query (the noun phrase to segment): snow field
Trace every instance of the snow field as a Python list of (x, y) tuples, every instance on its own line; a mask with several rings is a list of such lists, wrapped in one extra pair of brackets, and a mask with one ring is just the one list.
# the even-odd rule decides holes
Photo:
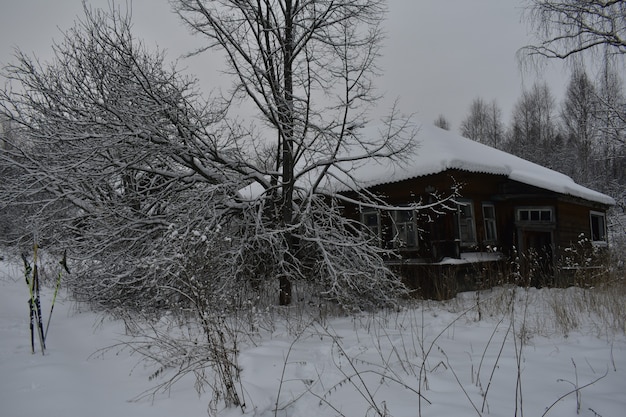
[[(296, 322), (293, 317), (275, 320), (274, 328), (256, 332), (240, 348), (238, 361), (242, 379), (238, 390), (246, 408), (225, 408), (220, 401), (214, 402), (208, 386), (201, 396), (195, 392), (193, 375), (188, 375), (169, 389), (131, 401), (176, 373), (172, 369), (151, 380), (155, 370), (127, 350), (105, 348), (129, 340), (122, 322), (103, 318), (72, 302), (64, 293), (58, 297), (51, 324), (46, 355), (31, 354), (28, 324), (27, 290), (20, 266), (0, 261), (0, 415), (8, 417), (36, 416), (205, 416), (209, 408), (221, 416), (378, 416), (524, 416), (621, 416), (626, 406), (626, 338), (619, 326), (610, 327), (598, 314), (577, 308), (583, 290), (498, 289), (481, 293), (481, 320), (476, 309), (476, 294), (466, 293), (448, 302), (422, 302), (411, 308), (356, 316)], [(573, 307), (564, 311), (572, 316), (576, 325), (564, 330), (557, 322), (554, 304), (569, 302)], [(42, 310), (47, 321), (52, 289), (42, 287)], [(515, 321), (503, 312), (513, 299), (515, 303)]]

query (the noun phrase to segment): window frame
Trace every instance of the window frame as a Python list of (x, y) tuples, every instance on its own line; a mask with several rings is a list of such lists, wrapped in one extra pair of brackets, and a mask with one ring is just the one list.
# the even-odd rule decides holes
[[(484, 230), (484, 237), (486, 243), (495, 243), (498, 241), (497, 220), (495, 204), (488, 202), (483, 202), (482, 205), (483, 222)], [(493, 212), (493, 217), (488, 217), (485, 212), (485, 208), (491, 208)], [(493, 236), (490, 236), (490, 229), (493, 233)]]
[[(414, 250), (419, 248), (419, 238), (416, 214), (415, 210), (394, 210), (392, 215), (393, 223), (393, 246), (399, 249), (407, 249)], [(400, 225), (410, 225), (405, 230), (406, 234), (405, 238), (401, 238)], [(412, 229), (412, 236), (415, 244), (409, 245), (408, 239), (410, 230), (408, 229)], [(403, 214), (410, 213), (410, 218), (407, 220), (398, 218), (401, 213)]]
[[(469, 199), (460, 199), (455, 201), (457, 205), (456, 218), (458, 238), (462, 247), (468, 247), (476, 245), (477, 241), (475, 215), (473, 200)], [(462, 219), (462, 207), (469, 208), (469, 212), (470, 216)], [(471, 234), (470, 239), (464, 239), (463, 230), (469, 230)], [(465, 229), (463, 226), (465, 223)]]
[[(364, 229), (366, 229), (371, 237), (376, 239), (376, 244), (380, 245), (382, 241), (382, 233), (381, 214), (379, 210), (371, 209), (367, 209), (365, 210), (361, 210), (360, 215), (361, 224), (363, 225)], [(374, 215), (376, 218), (376, 225), (374, 230), (367, 221), (366, 223), (366, 218), (371, 215)]]
[[(590, 235), (592, 243), (597, 244), (607, 244), (608, 240), (608, 236), (606, 217), (606, 213), (602, 212), (596, 211), (591, 210), (589, 214), (590, 228)], [(601, 219), (601, 224), (597, 225), (600, 227), (601, 225), (602, 230), (598, 230), (598, 238), (596, 238), (596, 233), (594, 233), (594, 218)]]
[[(516, 221), (523, 223), (536, 224), (554, 224), (556, 220), (555, 217), (555, 210), (553, 206), (525, 206), (521, 207), (516, 207)], [(528, 212), (527, 218), (522, 218), (522, 212)], [(549, 219), (545, 219), (544, 216), (545, 213), (549, 213)], [(533, 216), (533, 213), (537, 213), (537, 216)]]

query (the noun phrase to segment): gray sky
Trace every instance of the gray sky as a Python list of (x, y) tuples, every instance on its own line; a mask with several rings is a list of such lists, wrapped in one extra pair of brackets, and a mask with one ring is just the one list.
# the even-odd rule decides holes
[[(515, 53), (520, 47), (531, 42), (526, 23), (521, 20), (523, 0), (389, 0), (389, 13), (385, 24), (387, 37), (379, 65), (384, 73), (377, 83), (378, 91), (385, 96), (380, 104), (383, 110), (390, 108), (395, 99), (399, 100), (400, 110), (405, 113), (412, 113), (422, 122), (431, 122), (441, 113), (450, 121), (453, 130), (458, 132), (460, 123), (467, 115), (471, 101), (478, 96), (488, 101), (495, 99), (503, 112), (503, 120), (508, 123), (512, 109), (524, 86), (529, 87), (539, 78), (547, 82), (559, 103), (568, 75), (562, 63), (552, 63), (541, 74), (520, 72)], [(62, 39), (61, 31), (71, 28), (76, 17), (82, 15), (81, 0), (0, 0), (0, 66), (10, 62), (15, 46), (44, 60), (50, 59), (50, 48), (53, 40)], [(203, 39), (191, 37), (170, 9), (168, 0), (132, 0), (135, 34), (149, 46), (157, 46), (168, 51), (170, 59), (174, 59), (202, 44)], [(182, 61), (182, 65), (199, 78), (207, 90), (219, 84), (225, 85), (228, 79), (217, 70), (219, 55), (207, 54)], [(107, 7), (108, 0), (87, 0), (94, 6)], [(116, 0), (118, 4), (125, 4), (124, 0)]]

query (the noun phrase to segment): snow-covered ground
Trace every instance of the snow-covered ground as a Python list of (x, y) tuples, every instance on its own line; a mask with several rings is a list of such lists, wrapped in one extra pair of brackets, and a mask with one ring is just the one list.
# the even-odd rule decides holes
[[(217, 408), (221, 416), (372, 416), (376, 415), (403, 416), (543, 416), (623, 416), (626, 409), (626, 338), (623, 330), (610, 330), (601, 319), (581, 314), (570, 318), (575, 329), (565, 332), (554, 324), (556, 312), (573, 310), (545, 307), (563, 302), (577, 290), (516, 290), (514, 299), (518, 317), (513, 326), (506, 314), (498, 314), (499, 306), (511, 306), (503, 301), (513, 289), (481, 293), (481, 318), (471, 306), (476, 303), (475, 294), (467, 293), (448, 303), (424, 302), (414, 309), (305, 323), (276, 324), (241, 348), (239, 363), (243, 378), (238, 390), (246, 404), (245, 410)], [(127, 351), (101, 350), (126, 339), (122, 322), (102, 318), (61, 295), (55, 307), (48, 336), (46, 356), (31, 353), (28, 323), (28, 293), (19, 264), (0, 263), (0, 415), (4, 417), (131, 416), (205, 416), (212, 396), (208, 391), (198, 396), (192, 377), (185, 378), (168, 391), (136, 401), (132, 400), (164, 379), (149, 379), (156, 369), (147, 367)], [(44, 320), (48, 318), (52, 288), (42, 289)]]

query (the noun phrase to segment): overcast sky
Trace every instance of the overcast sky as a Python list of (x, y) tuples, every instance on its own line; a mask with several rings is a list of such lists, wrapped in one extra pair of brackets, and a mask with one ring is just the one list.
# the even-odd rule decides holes
[[(389, 13), (385, 24), (387, 36), (379, 65), (384, 72), (376, 85), (385, 98), (380, 105), (386, 110), (397, 98), (403, 113), (414, 113), (419, 120), (430, 123), (441, 113), (450, 121), (453, 130), (458, 132), (460, 123), (467, 115), (471, 101), (477, 96), (489, 101), (495, 99), (503, 111), (503, 120), (508, 123), (512, 109), (524, 86), (529, 87), (539, 78), (547, 81), (559, 103), (568, 75), (561, 63), (553, 63), (541, 72), (521, 73), (516, 58), (516, 50), (532, 41), (527, 24), (522, 18), (523, 0), (389, 0)], [(76, 16), (82, 15), (81, 0), (0, 0), (0, 65), (12, 61), (14, 47), (33, 54), (44, 60), (49, 59), (51, 42), (62, 39), (61, 31), (72, 27)], [(132, 0), (135, 34), (149, 46), (157, 46), (168, 51), (170, 57), (174, 59), (202, 44), (203, 40), (191, 36), (171, 11), (168, 0)], [(227, 83), (227, 78), (216, 70), (215, 55), (206, 54), (183, 61), (183, 66), (199, 78), (207, 90), (216, 85)], [(106, 7), (108, 0), (87, 0), (94, 6)], [(117, 4), (125, 5), (125, 0), (117, 0)]]

